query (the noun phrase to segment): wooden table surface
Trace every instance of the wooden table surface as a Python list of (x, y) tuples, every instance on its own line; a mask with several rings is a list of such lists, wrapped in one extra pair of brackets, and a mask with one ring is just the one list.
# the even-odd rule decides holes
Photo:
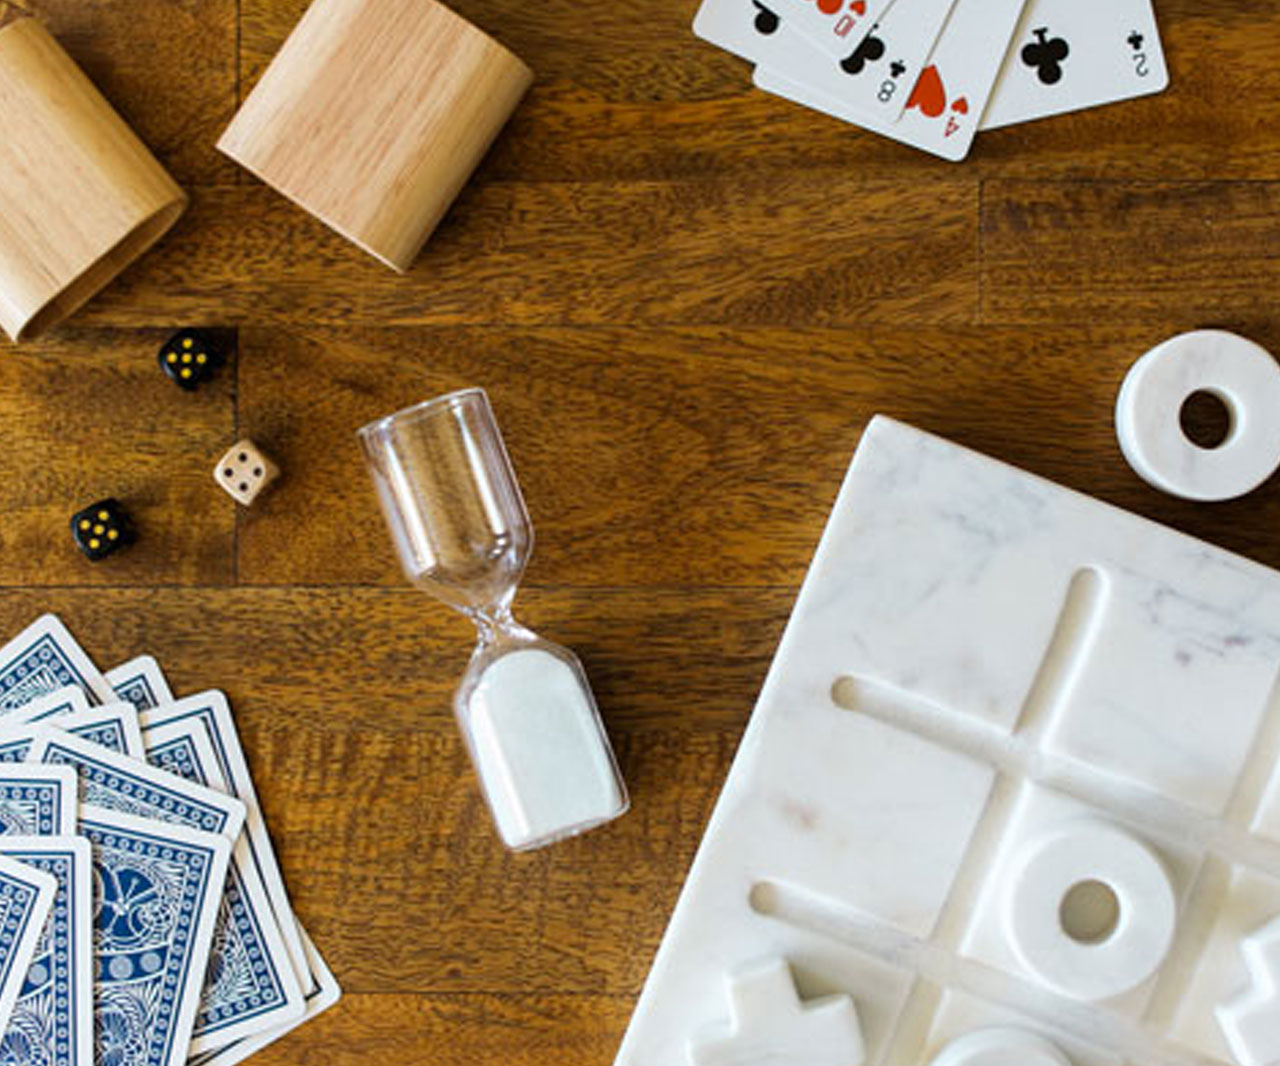
[[(410, 275), (397, 277), (217, 155), (214, 140), (303, 9), (303, 0), (39, 0), (49, 24), (194, 197), (191, 211), (161, 246), (60, 331), (1, 358), (0, 625), (14, 631), (43, 610), (57, 610), (104, 666), (145, 650), (159, 657), (180, 693), (220, 686), (231, 696), (297, 910), (347, 992), (340, 1006), (260, 1056), (261, 1063), (608, 1066), (615, 1050), (854, 446), (870, 415), (882, 411), (1265, 562), (1280, 566), (1280, 485), (1230, 505), (1198, 506), (1161, 497), (1130, 473), (1113, 439), (1112, 404), (1127, 365), (1170, 333), (1207, 324), (1238, 330), (1279, 351), (1280, 11), (1268, 0), (1157, 0), (1174, 80), (1165, 96), (981, 137), (968, 164), (947, 165), (751, 90), (748, 67), (692, 37), (693, 0), (588, 6), (569, 0), (461, 0), (457, 9), (517, 51), (538, 73), (537, 85)], [(528, 857), (505, 854), (490, 829), (451, 716), (450, 697), (471, 649), (470, 625), (402, 582), (352, 434), (366, 419), (470, 383), (489, 389), (537, 525), (538, 547), (517, 608), (526, 622), (582, 654), (634, 797), (632, 813), (611, 827)], [(191, 323), (238, 329), (239, 357), (209, 389), (184, 395), (159, 374), (153, 356), (166, 331)], [(65, 523), (75, 508), (111, 493), (134, 509), (142, 539), (129, 553), (92, 567), (73, 550)], [(211, 463), (239, 435), (251, 435), (283, 465), (284, 482), (244, 512), (212, 484)]]

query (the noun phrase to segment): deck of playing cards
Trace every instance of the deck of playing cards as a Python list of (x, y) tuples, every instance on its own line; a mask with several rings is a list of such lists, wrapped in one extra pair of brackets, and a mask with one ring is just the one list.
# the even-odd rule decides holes
[(56, 617), (44, 616), (0, 650), (0, 1058), (56, 1066), (232, 1066), (332, 1005), (341, 991), (291, 909), (228, 704), (220, 691), (175, 700), (156, 661), (144, 655), (102, 675)]
[(704, 0), (693, 25), (696, 35), (755, 64), (755, 85), (777, 95), (953, 161), (965, 159), (978, 132), (1160, 92), (1168, 86), (1168, 73), (1151, 0)]

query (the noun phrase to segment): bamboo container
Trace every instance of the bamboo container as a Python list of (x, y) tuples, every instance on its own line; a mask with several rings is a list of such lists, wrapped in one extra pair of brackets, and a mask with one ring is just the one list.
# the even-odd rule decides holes
[(14, 342), (31, 338), (70, 315), (154, 244), (182, 214), (188, 198), (43, 26), (22, 9), (0, 0), (0, 325)]
[(517, 57), (435, 0), (314, 0), (218, 143), (220, 150), (345, 237), (396, 270), (406, 271), (529, 87), (533, 72)]

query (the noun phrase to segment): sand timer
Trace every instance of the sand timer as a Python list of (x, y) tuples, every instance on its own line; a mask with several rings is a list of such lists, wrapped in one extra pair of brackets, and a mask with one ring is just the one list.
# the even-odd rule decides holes
[(507, 846), (520, 851), (586, 831), (625, 813), (629, 801), (585, 674), (573, 652), (537, 636), (514, 620), (510, 607), (533, 546), (533, 528), (486, 394), (475, 388), (440, 396), (365, 426), (358, 432), (404, 572), (412, 583), (473, 619), (479, 640), (454, 699), (455, 710), (497, 828)]

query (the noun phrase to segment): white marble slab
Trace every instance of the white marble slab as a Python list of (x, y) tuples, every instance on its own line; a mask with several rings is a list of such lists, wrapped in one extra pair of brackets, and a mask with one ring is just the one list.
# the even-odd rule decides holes
[[(1280, 574), (886, 419), (875, 419), (862, 440), (617, 1059), (617, 1066), (686, 1066), (701, 1035), (730, 1019), (730, 975), (789, 965), (801, 1000), (847, 995), (856, 1007), (868, 1066), (919, 1066), (945, 1054), (981, 1062), (964, 1030), (1003, 1025), (1049, 1042), (1077, 1066), (1232, 1063), (1217, 1011), (1250, 987), (1239, 941), (1280, 914)], [(1153, 854), (1178, 905), (1172, 943), (1151, 976), (1107, 1000), (1063, 992), (1029, 969), (1011, 945), (1010, 897), (1038, 840), (1086, 820), (1112, 828)], [(1144, 916), (1132, 900), (1120, 908), (1116, 937)], [(1105, 862), (1080, 854), (1081, 881)]]

